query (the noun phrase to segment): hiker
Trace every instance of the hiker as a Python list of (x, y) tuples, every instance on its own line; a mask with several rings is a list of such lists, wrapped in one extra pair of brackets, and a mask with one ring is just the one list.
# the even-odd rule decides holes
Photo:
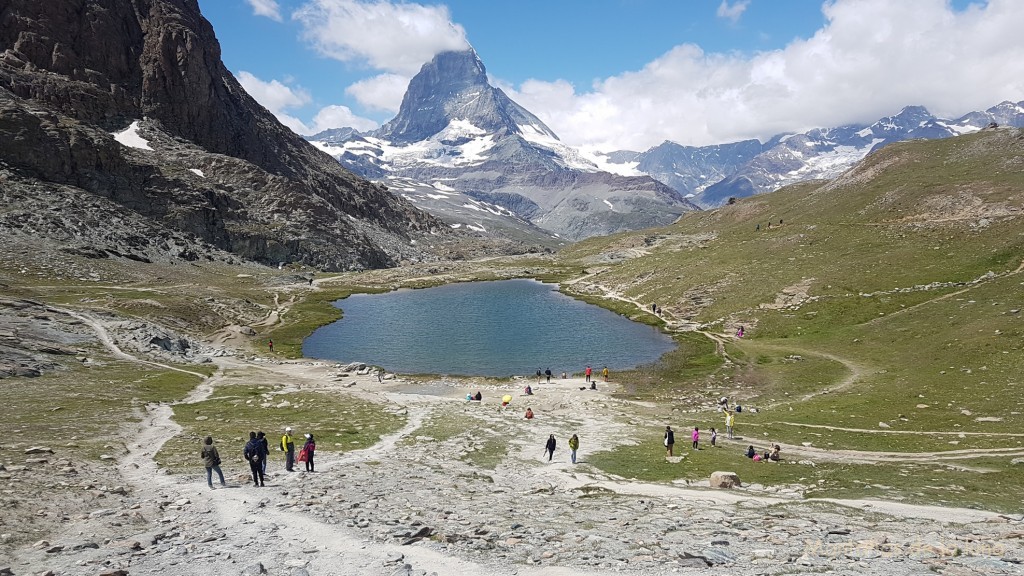
[(299, 461), (305, 462), (305, 468), (307, 472), (314, 472), (314, 455), (316, 447), (314, 438), (312, 434), (308, 433), (304, 435), (306, 440), (304, 445), (299, 454)]
[(224, 476), (220, 467), (221, 461), (217, 449), (213, 444), (212, 436), (207, 436), (204, 441), (201, 453), (206, 469), (208, 486), (213, 489), (212, 478), (212, 474), (215, 470), (219, 477), (221, 486), (226, 486)]
[(736, 334), (737, 337), (742, 338), (744, 335), (744, 327), (741, 325), (737, 331)]
[(385, 373), (383, 368), (378, 368), (376, 375), (379, 383), (382, 383), (384, 378), (384, 373)]
[(550, 368), (547, 368), (544, 373), (546, 380), (547, 383), (550, 383), (551, 378), (552, 374)]
[(563, 371), (561, 375), (562, 380), (567, 378), (567, 373)]
[(734, 425), (734, 421), (735, 419), (733, 411), (727, 411), (725, 420), (728, 439), (733, 439)]
[(478, 392), (475, 395), (474, 400), (478, 401), (482, 401), (482, 395), (480, 391), (476, 391)]
[(652, 303), (651, 305), (651, 309), (652, 313), (656, 311), (657, 307), (656, 303)]
[(536, 377), (539, 383), (542, 377), (542, 372), (540, 368), (539, 367), (536, 371)]
[(588, 364), (585, 369), (585, 382), (591, 382), (592, 370), (592, 369)]
[(271, 338), (269, 341), (268, 339), (268, 344), (269, 352), (273, 353), (273, 348), (274, 344)]
[(292, 435), (293, 428), (289, 427), (286, 427), (284, 435), (282, 436), (280, 446), (281, 450), (286, 452), (286, 471), (292, 472), (294, 468), (295, 450), (295, 444)]
[(752, 458), (756, 455), (756, 451), (752, 445), (749, 445), (747, 450), (745, 454), (747, 458)]
[(717, 433), (716, 429), (715, 428), (711, 428), (711, 430), (710, 443), (712, 447), (716, 447)]
[(534, 418), (534, 414), (532, 410), (532, 408), (528, 407), (525, 414), (525, 418), (528, 419), (532, 419)]
[(533, 391), (531, 386), (529, 385), (527, 385), (524, 390), (525, 395), (533, 395)]
[(568, 441), (568, 445), (571, 451), (571, 461), (574, 465), (576, 462), (577, 452), (579, 445), (579, 440), (577, 435), (573, 434), (571, 438)]
[(544, 454), (548, 456), (548, 460), (551, 461), (553, 456), (553, 453), (556, 447), (556, 440), (554, 434), (550, 434), (548, 439), (545, 445), (545, 450)]
[(718, 412), (728, 411), (728, 398), (723, 396), (718, 401)]
[(673, 456), (674, 436), (674, 432), (670, 426), (666, 426), (664, 437), (664, 444), (667, 450), (667, 456)]
[(269, 444), (264, 432), (260, 431), (257, 434), (257, 439), (260, 443), (261, 453), (262, 457), (261, 466), (263, 474), (265, 475), (267, 466), (267, 462), (269, 458)]
[(692, 446), (694, 450), (699, 450), (698, 446), (700, 435), (698, 427), (695, 427), (692, 433)]
[(607, 367), (608, 366), (604, 366), (602, 372), (602, 376), (604, 381), (607, 382), (609, 378), (609, 371)]
[(781, 446), (777, 444), (774, 444), (772, 449), (768, 457), (772, 461), (776, 461), (776, 462), (780, 460), (780, 456)]
[(260, 487), (264, 486), (264, 474), (262, 466), (262, 462), (263, 458), (261, 452), (262, 448), (262, 444), (257, 438), (256, 432), (249, 431), (249, 440), (244, 447), (243, 454), (245, 458), (249, 463), (255, 486)]

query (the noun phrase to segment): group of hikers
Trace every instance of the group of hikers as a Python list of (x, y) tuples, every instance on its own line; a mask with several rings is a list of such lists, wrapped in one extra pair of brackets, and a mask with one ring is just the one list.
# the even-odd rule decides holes
[[(249, 464), (255, 487), (263, 487), (269, 456), (269, 442), (264, 432), (250, 431), (248, 441), (243, 448), (243, 456)], [(211, 436), (207, 436), (202, 447), (201, 454), (206, 469), (208, 487), (213, 488), (212, 478), (214, 471), (218, 476), (222, 487), (226, 485), (221, 466), (221, 459)], [(292, 427), (286, 427), (279, 446), (279, 450), (285, 452), (285, 470), (293, 473), (296, 458), (295, 445)], [(298, 461), (304, 462), (306, 472), (315, 472), (314, 457), (316, 447), (315, 440), (312, 434), (304, 434), (305, 442), (298, 454)]]

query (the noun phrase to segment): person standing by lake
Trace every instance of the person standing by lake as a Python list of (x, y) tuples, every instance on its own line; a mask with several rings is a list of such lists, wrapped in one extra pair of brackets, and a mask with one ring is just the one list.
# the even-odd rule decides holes
[(218, 474), (221, 487), (226, 485), (223, 473), (220, 467), (221, 461), (217, 448), (213, 444), (212, 436), (207, 436), (204, 441), (201, 453), (206, 469), (208, 486), (213, 489), (212, 478), (212, 474), (214, 471)]
[(667, 456), (671, 457), (673, 456), (674, 438), (674, 432), (670, 426), (666, 426), (664, 437), (664, 444), (667, 450)]
[(548, 456), (548, 460), (551, 461), (553, 456), (553, 453), (556, 447), (556, 440), (554, 434), (550, 434), (548, 439), (545, 445), (545, 450), (544, 454)]
[(286, 427), (284, 434), (281, 439), (281, 450), (286, 452), (286, 471), (293, 472), (294, 470), (295, 444), (292, 435), (292, 427)]
[(552, 372), (549, 367), (547, 368), (544, 373), (546, 378), (546, 383), (550, 383)]
[(607, 382), (609, 378), (609, 371), (607, 367), (608, 366), (604, 366), (602, 372), (603, 381)]
[(587, 365), (585, 369), (585, 382), (591, 382), (592, 373), (592, 369), (591, 366)]
[(568, 441), (568, 445), (571, 451), (571, 461), (574, 465), (576, 463), (577, 451), (579, 447), (579, 440), (577, 434), (573, 434), (571, 438)]

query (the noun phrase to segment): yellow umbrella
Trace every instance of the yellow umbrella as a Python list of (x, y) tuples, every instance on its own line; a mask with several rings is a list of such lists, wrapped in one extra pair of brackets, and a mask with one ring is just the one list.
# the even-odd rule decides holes
[(510, 403), (512, 400), (512, 396), (510, 395), (504, 395), (502, 399), (503, 403)]

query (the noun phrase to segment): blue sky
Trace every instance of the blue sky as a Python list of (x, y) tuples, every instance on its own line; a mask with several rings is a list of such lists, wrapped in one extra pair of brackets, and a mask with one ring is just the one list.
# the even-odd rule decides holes
[(1024, 43), (1018, 39), (1024, 26), (1024, 3), (1017, 0), (828, 0), (519, 0), (512, 2), (469, 0), (406, 2), (350, 0), (198, 0), (203, 13), (215, 28), (225, 63), (255, 98), (301, 134), (343, 125), (369, 130), (394, 116), (409, 78), (438, 51), (472, 45), (483, 60), (493, 83), (547, 123), (568, 144), (599, 149), (645, 149), (667, 139), (686, 144), (712, 144), (853, 122), (869, 122), (912, 104), (923, 104), (937, 114), (952, 116), (1007, 100), (1024, 100)]

